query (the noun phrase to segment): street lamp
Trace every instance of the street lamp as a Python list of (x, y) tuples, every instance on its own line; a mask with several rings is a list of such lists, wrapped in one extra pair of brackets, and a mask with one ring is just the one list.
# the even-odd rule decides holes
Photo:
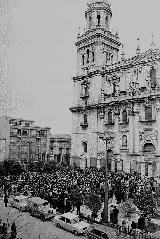
[(106, 222), (107, 224), (108, 220), (108, 199), (109, 201), (108, 194), (109, 189), (108, 182), (108, 154), (107, 152), (108, 148), (107, 143), (108, 145), (108, 141), (112, 140), (113, 138), (112, 136), (108, 136), (108, 137), (104, 134), (106, 133), (100, 133), (99, 136), (100, 139), (104, 140), (106, 145), (105, 158), (105, 193), (104, 208), (104, 222)]

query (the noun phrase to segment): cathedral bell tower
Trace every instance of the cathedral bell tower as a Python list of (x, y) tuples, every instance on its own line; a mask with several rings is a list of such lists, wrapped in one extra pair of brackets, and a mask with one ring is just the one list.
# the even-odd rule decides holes
[(110, 30), (110, 24), (112, 16), (112, 12), (111, 7), (107, 0), (91, 0), (87, 5), (87, 10), (85, 11), (86, 27), (85, 32), (81, 35), (79, 32), (76, 44), (77, 48), (77, 73), (81, 74), (83, 70), (88, 69), (91, 67), (100, 67), (111, 64), (115, 63), (118, 59), (118, 55), (120, 44), (118, 34), (113, 34)]
[(99, 127), (102, 127), (102, 122), (99, 117), (99, 108), (96, 108), (102, 98), (102, 93), (103, 85), (105, 80), (103, 74), (104, 68), (118, 61), (118, 54), (120, 45), (119, 38), (117, 33), (113, 34), (110, 27), (112, 15), (111, 5), (109, 4), (107, 0), (92, 0), (87, 4), (87, 8), (85, 12), (86, 26), (84, 33), (79, 33), (77, 39), (76, 45), (77, 49), (77, 73), (75, 77), (73, 77), (73, 105), (70, 109), (72, 113), (72, 148), (71, 146), (72, 163), (75, 163), (83, 168), (97, 165), (97, 161), (98, 153), (102, 151), (100, 146), (102, 143), (98, 135)]

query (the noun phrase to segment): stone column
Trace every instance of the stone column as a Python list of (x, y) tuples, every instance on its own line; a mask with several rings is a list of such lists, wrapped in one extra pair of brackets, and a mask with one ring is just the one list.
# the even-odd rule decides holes
[(135, 112), (135, 116), (132, 117), (134, 117), (133, 124), (134, 122), (133, 129), (133, 152), (138, 153), (139, 151), (139, 126), (138, 128), (139, 122), (139, 116), (137, 112)]
[(157, 149), (157, 154), (160, 155), (160, 102), (158, 102), (156, 106), (156, 116), (157, 126), (158, 136), (157, 137), (158, 143), (157, 146), (158, 144)]

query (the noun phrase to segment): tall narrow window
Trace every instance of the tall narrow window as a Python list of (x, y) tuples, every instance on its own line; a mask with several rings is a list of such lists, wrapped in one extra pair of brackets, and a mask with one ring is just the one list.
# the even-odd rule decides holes
[(95, 54), (96, 53), (92, 52), (92, 62), (96, 61), (95, 60)]
[(153, 88), (155, 88), (157, 83), (156, 80), (156, 70), (153, 66), (150, 70), (151, 86)]
[(113, 95), (115, 95), (116, 91), (116, 83), (113, 83)]
[(108, 114), (108, 124), (112, 124), (113, 120), (112, 119), (112, 111), (109, 111)]
[(87, 124), (87, 114), (84, 114), (84, 124)]
[(83, 142), (82, 144), (84, 153), (87, 153), (87, 142)]
[(106, 65), (108, 62), (108, 52), (106, 52)]
[(101, 17), (98, 13), (97, 17), (97, 21), (99, 27), (100, 25)]
[(113, 64), (113, 55), (111, 55), (110, 62), (111, 60), (111, 64)]
[(145, 120), (147, 121), (151, 121), (152, 119), (152, 107), (148, 106), (150, 107), (146, 107), (145, 110)]
[(105, 23), (108, 28), (108, 16), (106, 16)]
[(84, 92), (85, 96), (88, 96), (88, 87), (86, 85), (84, 88)]
[(91, 28), (92, 24), (92, 17), (90, 15), (89, 20), (89, 28)]
[(128, 120), (126, 108), (124, 111), (123, 109), (122, 116), (122, 121), (123, 123), (127, 123)]
[(85, 58), (83, 54), (82, 56), (82, 64), (84, 67), (85, 59)]
[(122, 137), (122, 145), (123, 147), (127, 147), (127, 137), (128, 136), (124, 135)]
[(86, 61), (88, 65), (89, 61), (89, 49), (87, 49), (87, 61)]

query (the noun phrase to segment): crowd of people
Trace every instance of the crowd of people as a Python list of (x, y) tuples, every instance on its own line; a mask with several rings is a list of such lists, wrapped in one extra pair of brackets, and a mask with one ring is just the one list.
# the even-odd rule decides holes
[[(47, 172), (27, 171), (18, 176), (9, 175), (8, 177), (3, 178), (3, 184), (1, 185), (1, 189), (5, 194), (4, 198), (4, 202), (5, 206), (7, 206), (9, 194), (13, 194), (17, 195), (20, 194), (29, 195), (39, 197), (48, 200), (53, 207), (57, 208), (61, 213), (73, 210), (76, 206), (78, 214), (80, 211), (80, 207), (85, 201), (86, 196), (92, 193), (98, 194), (102, 203), (104, 202), (105, 194), (105, 169), (87, 168), (84, 170), (77, 167), (62, 167), (60, 168), (56, 168), (51, 172)], [(136, 193), (145, 187), (149, 188), (153, 193), (156, 192), (159, 187), (159, 183), (153, 178), (141, 178), (141, 175), (135, 172), (131, 173), (121, 172), (108, 172), (108, 193), (109, 199), (113, 198), (113, 194), (116, 199), (118, 204), (124, 201), (129, 198), (133, 198)], [(115, 211), (114, 215), (110, 215), (110, 220), (113, 224), (117, 224), (118, 221), (117, 218), (119, 212), (116, 207), (112, 210)], [(3, 224), (2, 230), (5, 229)], [(133, 221), (133, 228), (135, 226)]]
[[(25, 193), (30, 192), (32, 196), (40, 197), (48, 200), (52, 205), (63, 209), (67, 202), (68, 204), (67, 206), (69, 210), (76, 201), (77, 203), (76, 196), (79, 200), (77, 202), (82, 203), (87, 195), (94, 192), (96, 194), (100, 196), (102, 202), (104, 202), (104, 198), (105, 194), (104, 190), (105, 178), (105, 174), (104, 169), (88, 168), (84, 170), (79, 168), (63, 167), (50, 172), (24, 172), (19, 176), (10, 176), (6, 178), (5, 183), (5, 187), (8, 193)], [(135, 193), (146, 185), (154, 192), (155, 192), (158, 186), (157, 181), (153, 178), (142, 178), (139, 174), (135, 172), (131, 173), (119, 172), (115, 173), (110, 171), (108, 174), (108, 178), (109, 198), (112, 198), (114, 194), (118, 203), (126, 200), (126, 198), (133, 198)], [(65, 199), (65, 198), (69, 200), (67, 201)]]

